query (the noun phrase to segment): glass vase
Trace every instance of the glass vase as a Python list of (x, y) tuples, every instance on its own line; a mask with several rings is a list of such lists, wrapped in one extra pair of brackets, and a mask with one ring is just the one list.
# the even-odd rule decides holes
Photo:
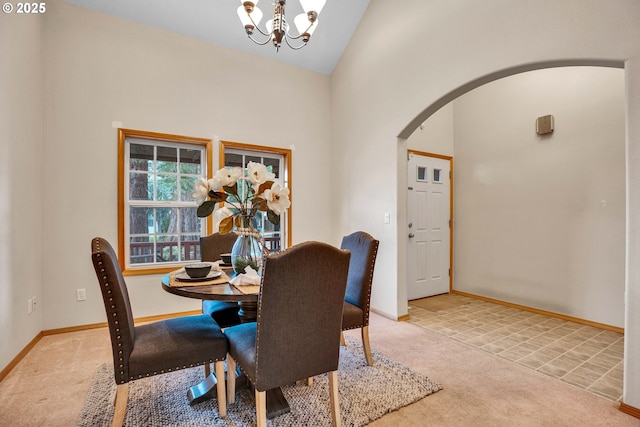
[(235, 230), (238, 236), (231, 250), (231, 261), (233, 269), (236, 274), (240, 274), (245, 273), (245, 267), (249, 266), (258, 272), (262, 265), (262, 250), (261, 235), (258, 229), (251, 227), (251, 218), (243, 218), (241, 222), (246, 227), (237, 227)]

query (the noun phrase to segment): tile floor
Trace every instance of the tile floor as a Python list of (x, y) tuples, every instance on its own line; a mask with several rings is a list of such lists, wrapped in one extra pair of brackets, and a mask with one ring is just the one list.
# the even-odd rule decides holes
[(409, 322), (494, 354), (617, 402), (622, 400), (623, 366), (623, 335), (618, 333), (500, 305), (458, 295), (442, 295), (433, 297), (443, 302), (427, 309), (409, 302)]

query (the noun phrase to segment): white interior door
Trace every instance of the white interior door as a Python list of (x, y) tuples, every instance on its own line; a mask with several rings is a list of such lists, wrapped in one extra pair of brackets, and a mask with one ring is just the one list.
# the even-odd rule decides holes
[(450, 172), (450, 160), (408, 153), (408, 180), (407, 281), (407, 295), (410, 300), (449, 292), (451, 263), (450, 256), (451, 183)]

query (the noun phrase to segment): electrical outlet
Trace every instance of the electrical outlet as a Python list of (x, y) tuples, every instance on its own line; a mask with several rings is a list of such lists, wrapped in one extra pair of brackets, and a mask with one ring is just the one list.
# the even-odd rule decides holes
[(390, 222), (390, 213), (385, 213), (384, 216), (384, 222), (385, 224), (389, 224)]
[(76, 295), (77, 301), (85, 301), (86, 299), (86, 291), (83, 287), (82, 289), (77, 289), (76, 291)]
[(31, 314), (33, 311), (33, 301), (32, 299), (28, 299), (28, 314)]

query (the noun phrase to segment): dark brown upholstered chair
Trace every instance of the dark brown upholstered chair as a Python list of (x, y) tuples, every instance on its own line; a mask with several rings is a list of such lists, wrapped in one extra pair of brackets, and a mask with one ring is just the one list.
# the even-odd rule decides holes
[[(230, 232), (225, 234), (216, 233), (200, 238), (201, 260), (213, 262), (220, 260), (221, 253), (230, 253), (238, 235), (234, 232)], [(209, 315), (223, 328), (239, 324), (240, 318), (238, 313), (239, 307), (237, 303), (231, 302), (207, 300), (203, 300), (202, 305), (202, 312)]]
[[(234, 372), (237, 364), (255, 387), (258, 426), (266, 425), (265, 391), (323, 373), (328, 372), (333, 424), (339, 426), (341, 421), (338, 397), (337, 370), (338, 366), (342, 317), (342, 308), (348, 273), (349, 253), (327, 244), (319, 242), (305, 242), (292, 247), (280, 253), (271, 255), (265, 260), (258, 306), (258, 323), (247, 323), (227, 328), (224, 332), (229, 341), (228, 372)], [(232, 377), (228, 382), (227, 398), (231, 404), (235, 399), (235, 382)]]
[(201, 315), (168, 319), (152, 323), (135, 326), (126, 285), (114, 250), (105, 239), (96, 236), (91, 243), (93, 265), (100, 285), (105, 306), (111, 339), (113, 356), (115, 381), (117, 385), (113, 422), (113, 426), (121, 426), (124, 420), (128, 396), (128, 383), (141, 378), (171, 372), (177, 370), (215, 362), (219, 414), (226, 417), (226, 396), (224, 382), (224, 362), (227, 351), (227, 341), (219, 326), (207, 315)]
[[(358, 231), (342, 238), (341, 248), (351, 251), (350, 265), (343, 312), (342, 330), (361, 328), (361, 333), (364, 352), (368, 365), (373, 366), (368, 330), (372, 281), (379, 242), (366, 232)], [(345, 344), (343, 335), (341, 333), (341, 344)]]

